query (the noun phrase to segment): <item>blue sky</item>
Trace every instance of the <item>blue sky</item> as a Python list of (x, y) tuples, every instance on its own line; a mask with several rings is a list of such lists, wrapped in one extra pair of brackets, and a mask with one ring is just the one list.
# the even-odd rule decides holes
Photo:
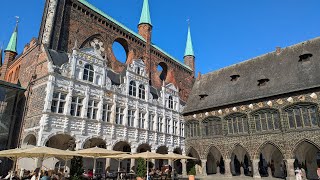
[[(274, 51), (276, 46), (285, 47), (291, 45), (320, 36), (320, 0), (149, 0), (150, 5), (152, 22), (154, 27), (152, 41), (156, 44), (178, 59), (182, 61), (185, 48), (185, 44), (187, 33), (187, 19), (191, 19), (191, 28), (194, 48), (196, 56), (196, 69), (202, 73), (206, 73), (269, 52)], [(34, 0), (30, 1), (20, 0), (6, 1), (1, 2), (1, 7), (15, 7), (11, 9), (5, 8), (1, 8), (0, 15), (0, 21), (1, 25), (0, 34), (0, 41), (6, 46), (14, 27), (15, 21), (13, 16), (21, 16), (21, 21), (19, 27), (18, 51), (21, 52), (25, 44), (33, 37), (37, 37), (40, 25), (44, 3), (45, 0)], [(139, 21), (142, 4), (142, 0), (87, 0), (131, 29), (137, 32), (137, 25)]]

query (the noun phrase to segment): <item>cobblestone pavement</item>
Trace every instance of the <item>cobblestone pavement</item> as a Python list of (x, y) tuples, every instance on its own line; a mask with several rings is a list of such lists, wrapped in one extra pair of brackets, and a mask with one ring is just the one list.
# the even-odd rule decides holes
[[(216, 180), (225, 179), (240, 180), (253, 180), (254, 178), (246, 176), (233, 176), (230, 178), (222, 176), (213, 175), (210, 175), (206, 176), (196, 176), (196, 179), (205, 180)], [(265, 177), (261, 178), (261, 180), (282, 180), (284, 179), (274, 178)]]

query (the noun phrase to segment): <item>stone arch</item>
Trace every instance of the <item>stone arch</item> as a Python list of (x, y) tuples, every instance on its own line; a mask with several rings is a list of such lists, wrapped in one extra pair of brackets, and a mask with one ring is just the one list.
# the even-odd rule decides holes
[(284, 157), (285, 153), (285, 150), (282, 149), (284, 148), (282, 148), (277, 144), (271, 141), (267, 141), (263, 143), (262, 143), (254, 153), (252, 157), (254, 158), (252, 159), (258, 159), (261, 151), (265, 146), (269, 144), (273, 146), (280, 151), (280, 152), (283, 156), (284, 158), (285, 156)]
[(45, 146), (59, 149), (64, 150), (68, 150), (66, 149), (73, 150), (75, 149), (75, 138), (69, 135), (70, 134), (61, 133), (57, 133), (57, 134), (49, 136), (45, 144)]
[(117, 145), (119, 145), (119, 143), (124, 143), (130, 146), (131, 147), (133, 147), (131, 143), (128, 141), (120, 139), (121, 140), (116, 140), (112, 145), (112, 149), (115, 150), (117, 149)]
[(58, 131), (60, 132), (56, 132), (49, 135), (42, 140), (39, 146), (46, 146), (46, 145), (51, 138), (55, 136), (61, 135), (63, 136), (67, 136), (71, 137), (74, 141), (76, 140), (76, 136), (70, 133), (66, 132), (62, 132)]
[(36, 133), (28, 133), (23, 139), (22, 146), (26, 146), (30, 145), (35, 146), (37, 145), (37, 138), (35, 134)]
[(87, 138), (84, 142), (82, 148), (84, 149), (96, 147), (102, 148), (106, 148), (106, 141), (101, 138), (97, 137), (90, 137), (92, 138)]
[(165, 81), (167, 79), (168, 71), (169, 70), (168, 66), (165, 62), (161, 62), (157, 65), (157, 69), (158, 75), (160, 79), (160, 80)]
[(149, 144), (145, 143), (141, 144), (137, 147), (137, 148), (136, 152), (138, 153), (147, 152), (145, 151), (150, 151), (151, 153), (151, 146)]
[(230, 167), (232, 175), (236, 176), (241, 175), (249, 175), (249, 171), (248, 167), (250, 166), (251, 162), (251, 157), (248, 150), (242, 145), (238, 143), (239, 144), (235, 144), (235, 145), (229, 153), (230, 156), (229, 156), (231, 160)]
[(173, 153), (180, 154), (182, 155), (183, 151), (180, 147), (176, 147), (175, 149), (174, 147)]
[(187, 160), (187, 172), (189, 172), (192, 167), (195, 166), (196, 166), (197, 175), (199, 173), (199, 169), (203, 169), (200, 167), (202, 166), (199, 153), (198, 152), (195, 148), (190, 146), (186, 152), (187, 152), (186, 155), (192, 157), (197, 158), (197, 160)]
[(94, 34), (92, 35), (85, 40), (84, 40), (80, 46), (80, 50), (81, 49), (85, 47), (89, 47), (90, 46), (90, 42), (95, 39), (97, 39), (103, 42), (104, 42), (104, 39), (101, 34)]
[(206, 149), (205, 156), (207, 160), (206, 165), (206, 170), (207, 174), (214, 174), (224, 172), (224, 162), (222, 154), (220, 149), (217, 147), (213, 145), (210, 146), (210, 147)]
[[(128, 61), (129, 59), (129, 52), (130, 52), (131, 55), (130, 56), (134, 56), (132, 55), (133, 51), (129, 51), (129, 43), (128, 42), (126, 39), (119, 37), (115, 38), (112, 42), (111, 46), (112, 54), (113, 59), (114, 59), (123, 64), (128, 64), (132, 63)], [(113, 48), (114, 43), (117, 43), (122, 46), (123, 49), (125, 53), (125, 59), (126, 60), (122, 61), (116, 57), (115, 52)]]
[[(157, 147), (156, 152), (156, 153), (163, 154), (168, 154), (169, 150), (169, 148), (164, 145), (161, 145)], [(156, 168), (160, 168), (164, 165), (168, 164), (168, 160), (163, 160), (159, 159), (161, 160), (155, 160), (155, 166)]]
[[(125, 141), (122, 141), (120, 140), (115, 142), (112, 148), (113, 150), (125, 152), (131, 153), (131, 148), (133, 148), (133, 147), (129, 142)], [(130, 172), (130, 168), (134, 168), (135, 167), (131, 167), (131, 160), (129, 159), (125, 159), (120, 162), (120, 168), (126, 170), (128, 172)], [(111, 159), (110, 162), (110, 171), (117, 171), (118, 167), (118, 161), (114, 159)]]
[(284, 155), (283, 150), (279, 148), (279, 146), (272, 142), (268, 141), (260, 145), (260, 146), (257, 152), (255, 153), (254, 158), (259, 160), (258, 167), (259, 165), (259, 172), (262, 177), (267, 176), (272, 177), (276, 177), (281, 178), (285, 176), (284, 165)]
[[(174, 169), (176, 170), (178, 174), (182, 174), (182, 165), (181, 160), (178, 160), (174, 161)], [(182, 155), (183, 154), (183, 150), (179, 147), (175, 147), (177, 148), (174, 148), (173, 153), (180, 154)]]
[(320, 149), (318, 145), (312, 141), (307, 139), (303, 139), (296, 143), (292, 152), (292, 155), (295, 160), (294, 163), (294, 168), (303, 168), (307, 171), (306, 172), (307, 179), (317, 179), (317, 168), (320, 167), (320, 157), (319, 159), (320, 153)]

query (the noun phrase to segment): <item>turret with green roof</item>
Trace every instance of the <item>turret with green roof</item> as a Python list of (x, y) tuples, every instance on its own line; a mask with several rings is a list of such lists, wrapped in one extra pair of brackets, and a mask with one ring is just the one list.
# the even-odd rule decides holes
[(195, 56), (193, 48), (192, 40), (191, 36), (190, 25), (188, 27), (188, 31), (187, 38), (186, 47), (184, 55), (184, 63), (193, 70), (193, 74), (195, 74)]
[(17, 44), (18, 28), (18, 20), (17, 23), (13, 33), (12, 34), (10, 40), (6, 49), (4, 50), (6, 51), (10, 51), (16, 53), (17, 53)]
[(144, 0), (143, 5), (141, 16), (140, 18), (139, 25), (142, 24), (148, 24), (152, 26), (150, 14), (150, 12), (148, 0)]

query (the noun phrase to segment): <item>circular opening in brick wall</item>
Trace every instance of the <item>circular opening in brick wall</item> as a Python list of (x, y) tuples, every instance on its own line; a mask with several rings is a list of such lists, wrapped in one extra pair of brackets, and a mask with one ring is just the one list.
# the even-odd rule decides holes
[(167, 68), (167, 66), (164, 62), (160, 62), (157, 67), (157, 70), (160, 75), (159, 74), (159, 78), (163, 81), (167, 80), (166, 79), (168, 66)]
[(127, 42), (123, 39), (116, 39), (113, 43), (112, 48), (113, 54), (116, 59), (117, 60), (121, 62), (122, 63), (126, 63), (128, 52), (128, 46)]

